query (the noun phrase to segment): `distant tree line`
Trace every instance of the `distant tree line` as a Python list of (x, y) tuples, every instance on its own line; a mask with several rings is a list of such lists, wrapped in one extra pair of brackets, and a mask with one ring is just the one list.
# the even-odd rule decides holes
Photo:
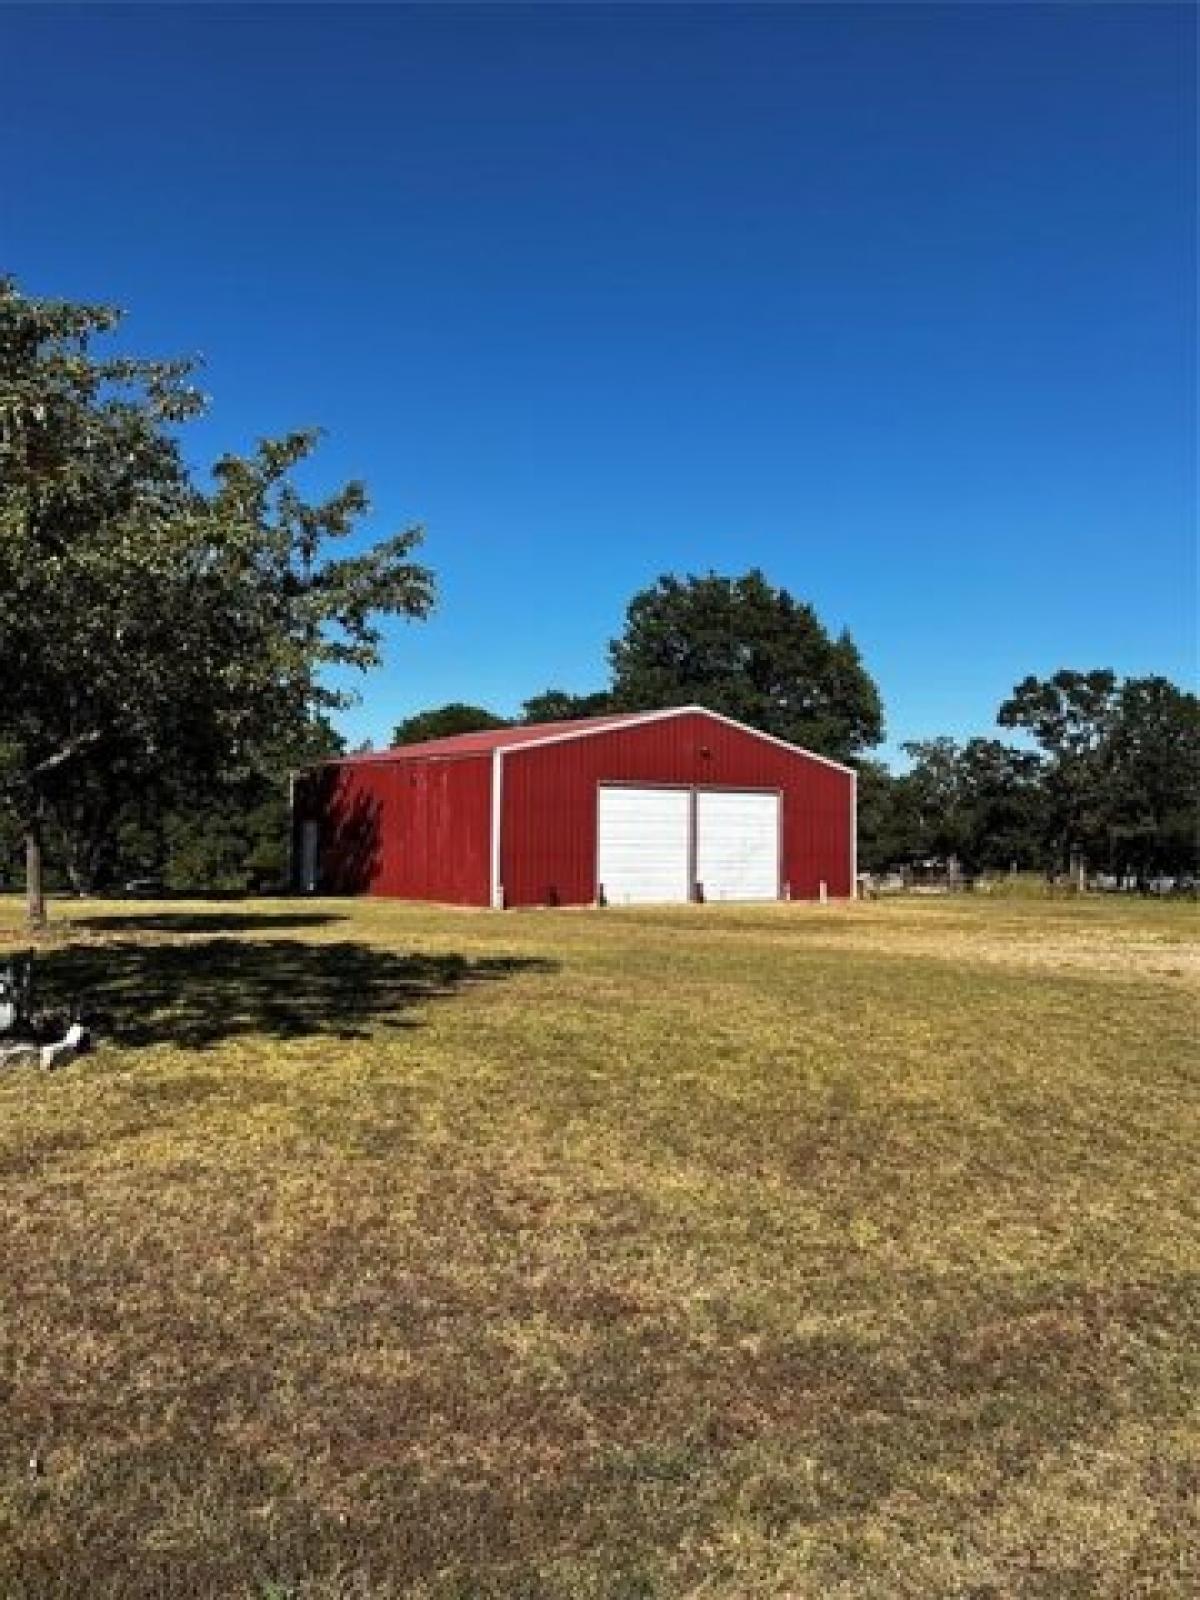
[(1144, 880), (1158, 874), (1195, 875), (1200, 868), (1200, 699), (1160, 676), (1119, 679), (1112, 671), (1063, 671), (1047, 679), (1025, 678), (998, 710), (997, 723), (1025, 734), (1029, 743), (1018, 746), (983, 737), (960, 742), (944, 737), (905, 745), (910, 769), (895, 776), (875, 762), (863, 763), (860, 780), (860, 855), (874, 869), (915, 860), (956, 858), (966, 871), (1034, 870), (1058, 875), (1080, 861), (1090, 869)]
[[(396, 744), (468, 731), (696, 702), (855, 766), (859, 774), (859, 855), (863, 868), (877, 870), (924, 861), (956, 861), (965, 873), (1017, 870), (1060, 874), (1081, 860), (1090, 868), (1144, 880), (1157, 873), (1194, 874), (1200, 871), (1200, 700), (1160, 676), (1120, 679), (1111, 671), (1061, 671), (1046, 679), (1027, 677), (998, 709), (997, 724), (1022, 736), (1021, 744), (980, 736), (962, 742), (945, 736), (904, 745), (909, 768), (899, 775), (865, 753), (883, 734), (878, 695), (848, 638), (830, 641), (809, 613), (796, 614), (787, 602), (763, 606), (761, 573), (742, 579), (664, 580), (629, 607), (635, 625), (612, 648), (612, 689), (581, 695), (551, 689), (527, 701), (513, 723), (483, 708), (456, 704), (420, 713), (395, 729)], [(755, 604), (734, 611), (731, 628), (693, 633), (692, 596), (703, 594), (698, 612), (707, 617), (712, 594), (734, 598), (748, 589)], [(640, 623), (648, 612), (660, 614), (666, 596), (673, 628), (655, 629), (649, 641)], [(816, 661), (780, 644), (790, 631), (800, 632)], [(756, 662), (761, 690), (741, 675)]]

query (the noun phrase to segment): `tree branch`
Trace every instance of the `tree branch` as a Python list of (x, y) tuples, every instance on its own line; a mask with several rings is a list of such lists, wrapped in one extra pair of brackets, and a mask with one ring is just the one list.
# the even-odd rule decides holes
[(30, 769), (27, 775), (29, 780), (35, 782), (42, 777), (66, 764), (99, 742), (104, 736), (100, 730), (92, 730), (72, 738), (56, 752)]

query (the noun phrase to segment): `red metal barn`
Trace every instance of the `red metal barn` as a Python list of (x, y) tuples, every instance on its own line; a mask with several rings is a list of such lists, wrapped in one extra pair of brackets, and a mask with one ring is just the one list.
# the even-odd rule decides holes
[(853, 770), (697, 706), (473, 733), (325, 763), (298, 778), (293, 792), (297, 886), (330, 893), (358, 893), (494, 907), (807, 898), (852, 895), (856, 869), (856, 780)]

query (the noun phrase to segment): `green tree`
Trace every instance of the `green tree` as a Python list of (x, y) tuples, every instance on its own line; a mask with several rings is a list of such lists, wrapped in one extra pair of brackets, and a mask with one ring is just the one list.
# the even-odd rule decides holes
[(17, 819), (0, 806), (0, 889), (5, 889), (16, 880), (17, 864), (23, 842), (23, 838)]
[(972, 869), (1005, 869), (1015, 864), (1020, 869), (1035, 869), (1044, 865), (1045, 811), (1044, 764), (1039, 756), (993, 739), (973, 738), (962, 747), (959, 762), (959, 794), (963, 817), (963, 858)]
[(955, 857), (970, 870), (1006, 868), (1014, 862), (1025, 868), (1041, 864), (1045, 831), (1042, 763), (1037, 756), (993, 740), (977, 738), (962, 744), (946, 736), (904, 745), (912, 766), (898, 781), (907, 842), (904, 857)]
[(583, 719), (603, 715), (613, 709), (611, 693), (603, 690), (582, 695), (551, 688), (526, 700), (522, 707), (520, 722), (530, 724)]
[(960, 745), (951, 737), (941, 736), (930, 740), (907, 742), (902, 747), (911, 762), (910, 770), (898, 780), (905, 800), (909, 830), (908, 853), (912, 858), (963, 858), (968, 834), (968, 825), (963, 801)]
[(1197, 794), (1200, 789), (1200, 700), (1160, 676), (1119, 680), (1113, 671), (1063, 671), (1046, 680), (1026, 677), (1000, 709), (999, 722), (1026, 730), (1043, 750), (1044, 834), (1054, 861), (1064, 865), (1072, 852), (1082, 852), (1094, 863), (1143, 876), (1155, 870), (1189, 872), (1197, 866)]
[(1200, 699), (1159, 676), (1128, 679), (1120, 687), (1105, 754), (1110, 866), (1144, 877), (1153, 872), (1195, 873), (1200, 864)]
[(104, 769), (87, 760), (65, 764), (45, 790), (42, 817), (42, 840), (48, 873), (64, 878), (77, 893), (88, 892), (116, 876), (120, 869), (120, 839), (136, 817), (144, 829), (168, 787), (148, 764), (115, 751)]
[(393, 736), (393, 745), (403, 745), (479, 731), (503, 728), (510, 725), (506, 719), (482, 707), (460, 702), (453, 702), (416, 713), (396, 726)]
[(250, 455), (222, 457), (207, 483), (198, 483), (184, 463), (177, 430), (203, 408), (187, 363), (96, 357), (91, 345), (120, 321), (112, 308), (33, 299), (4, 279), (0, 283), (0, 679), (7, 691), (0, 765), (0, 807), (17, 820), (26, 843), (29, 915), (44, 916), (42, 857), (45, 829), (67, 790), (120, 772), (122, 785), (161, 772), (238, 776), (257, 770), (278, 728), (295, 726), (307, 712), (346, 703), (321, 677), (325, 667), (366, 669), (378, 660), (380, 613), (422, 617), (433, 599), (430, 575), (410, 559), (420, 531), (411, 528), (352, 556), (332, 556), (329, 547), (355, 530), (368, 507), (365, 490), (355, 482), (317, 504), (304, 501), (292, 481), (293, 469), (316, 448), (313, 431), (262, 441)]
[(848, 633), (832, 638), (811, 607), (770, 584), (758, 569), (741, 576), (665, 576), (630, 601), (623, 635), (610, 645), (615, 708), (633, 710), (696, 703), (842, 761), (881, 741), (883, 728), (880, 695)]
[(163, 878), (170, 889), (243, 891), (283, 886), (288, 881), (291, 831), (290, 774), (343, 751), (344, 742), (325, 717), (315, 717), (298, 729), (282, 730), (256, 770), (235, 777), (220, 774), (200, 785), (168, 784), (143, 805), (126, 807), (118, 826), (112, 864), (105, 875), (123, 878), (152, 874)]
[(1108, 744), (1116, 719), (1119, 700), (1117, 676), (1106, 669), (1087, 672), (1061, 670), (1045, 681), (1030, 675), (1020, 682), (998, 710), (999, 725), (1027, 731), (1046, 757), (1043, 779), (1046, 844), (1052, 862), (1064, 868), (1074, 853), (1082, 852), (1094, 860), (1106, 855), (1112, 798), (1109, 786)]
[(913, 814), (912, 793), (905, 777), (894, 775), (884, 763), (873, 759), (861, 759), (856, 762), (858, 776), (857, 795), (858, 863), (863, 870), (879, 871), (919, 854), (915, 846), (916, 824)]

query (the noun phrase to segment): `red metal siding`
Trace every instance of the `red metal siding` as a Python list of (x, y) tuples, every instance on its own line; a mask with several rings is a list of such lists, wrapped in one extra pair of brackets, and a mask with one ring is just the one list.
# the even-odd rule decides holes
[[(698, 712), (686, 713), (504, 753), (501, 880), (507, 905), (591, 903), (595, 896), (597, 785), (603, 781), (778, 790), (783, 800), (782, 878), (794, 898), (816, 898), (822, 880), (835, 897), (851, 894), (853, 864), (853, 778), (835, 767)], [(491, 751), (468, 754), (350, 759), (321, 768), (296, 784), (296, 823), (315, 816), (320, 822), (320, 887), (332, 893), (361, 893), (479, 905), (491, 903)]]
[(781, 790), (783, 797), (783, 878), (794, 898), (816, 898), (822, 879), (833, 896), (849, 896), (853, 866), (853, 780), (850, 774), (696, 712), (504, 754), (501, 878), (507, 905), (590, 903), (595, 898), (596, 788), (604, 780)]
[(448, 759), (349, 762), (324, 767), (297, 786), (296, 821), (315, 816), (320, 825), (320, 888), (331, 893), (376, 895), (480, 905), (490, 904), (491, 756)]

